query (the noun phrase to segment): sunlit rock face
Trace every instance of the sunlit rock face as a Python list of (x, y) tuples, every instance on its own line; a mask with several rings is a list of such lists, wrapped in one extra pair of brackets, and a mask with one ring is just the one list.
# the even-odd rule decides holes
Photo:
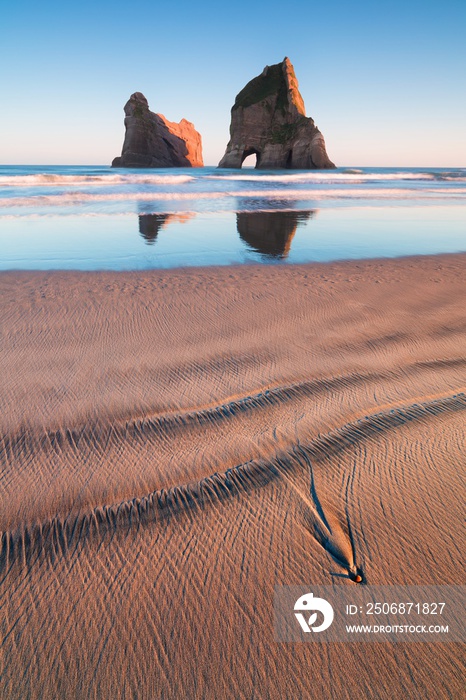
[(225, 154), (219, 164), (220, 168), (240, 168), (246, 157), (255, 153), (257, 159), (256, 168), (265, 169), (310, 169), (335, 167), (328, 157), (323, 136), (311, 118), (306, 117), (304, 103), (299, 91), (294, 69), (289, 59), (285, 58), (281, 63), (265, 67), (261, 74), (249, 82), (237, 96), (231, 111), (230, 139)]
[(163, 115), (150, 112), (147, 100), (141, 92), (135, 92), (130, 98), (124, 107), (126, 132), (121, 156), (114, 159), (111, 167), (150, 168), (185, 167), (203, 167), (201, 136), (195, 129), (193, 124), (184, 119), (179, 123), (170, 122)]

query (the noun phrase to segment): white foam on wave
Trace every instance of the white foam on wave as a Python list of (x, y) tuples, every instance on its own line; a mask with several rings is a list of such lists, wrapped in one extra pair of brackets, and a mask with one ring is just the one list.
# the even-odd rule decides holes
[(67, 186), (99, 185), (100, 186), (120, 184), (182, 184), (193, 180), (194, 177), (187, 175), (155, 175), (143, 174), (87, 175), (61, 175), (42, 173), (42, 174), (0, 177), (0, 186), (17, 187), (54, 186), (62, 185)]
[(364, 172), (358, 169), (346, 169), (341, 172), (329, 171), (315, 171), (273, 174), (263, 174), (259, 171), (254, 170), (250, 173), (243, 171), (227, 175), (217, 174), (205, 175), (140, 173), (116, 173), (79, 175), (75, 174), (40, 173), (25, 175), (0, 175), (0, 187), (42, 187), (138, 185), (181, 185), (196, 180), (200, 181), (237, 182), (271, 183), (296, 184), (306, 183), (323, 184), (361, 184), (373, 182), (408, 181), (443, 181), (459, 183), (466, 182), (466, 170), (437, 171), (431, 172), (427, 171), (417, 172), (412, 171), (382, 172)]
[(436, 179), (436, 174), (425, 172), (420, 173), (408, 172), (384, 173), (365, 173), (355, 170), (338, 173), (333, 171), (325, 172), (318, 171), (314, 172), (273, 175), (251, 174), (225, 175), (214, 175), (206, 176), (206, 179), (221, 180), (267, 182), (280, 182), (284, 183), (303, 182), (328, 184), (335, 183), (337, 184), (345, 182), (355, 184), (374, 181), (386, 181), (409, 180), (431, 181)]
[(436, 174), (436, 179), (441, 181), (454, 182), (462, 182), (466, 181), (466, 173), (460, 172), (454, 172), (450, 173), (440, 173)]
[(262, 198), (267, 200), (288, 199), (313, 201), (337, 198), (366, 200), (381, 199), (416, 199), (431, 198), (437, 196), (451, 198), (451, 195), (466, 197), (466, 187), (449, 188), (435, 187), (421, 190), (402, 188), (376, 188), (369, 190), (328, 189), (324, 190), (281, 189), (273, 190), (268, 189), (260, 190), (233, 190), (222, 192), (136, 192), (99, 194), (78, 192), (49, 195), (38, 195), (26, 197), (10, 197), (0, 199), (0, 208), (11, 207), (24, 207), (59, 206), (79, 204), (90, 202), (135, 201), (188, 200), (207, 200), (237, 198)]

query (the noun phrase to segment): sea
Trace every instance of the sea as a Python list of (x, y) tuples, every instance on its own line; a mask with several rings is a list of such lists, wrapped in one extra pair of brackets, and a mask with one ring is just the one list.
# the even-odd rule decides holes
[(324, 171), (260, 171), (250, 168), (224, 171), (211, 166), (197, 169), (115, 169), (105, 166), (33, 166), (0, 166), (0, 270), (37, 269), (122, 270), (258, 263), (283, 265), (306, 262), (460, 252), (466, 251), (466, 168), (342, 168)]

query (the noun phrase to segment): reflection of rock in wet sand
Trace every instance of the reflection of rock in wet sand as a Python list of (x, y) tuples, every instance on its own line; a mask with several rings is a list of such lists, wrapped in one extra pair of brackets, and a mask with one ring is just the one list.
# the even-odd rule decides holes
[(190, 212), (177, 214), (165, 214), (157, 213), (155, 214), (139, 215), (139, 232), (149, 246), (154, 243), (160, 230), (165, 227), (167, 223), (174, 222), (181, 223), (185, 223), (194, 217), (196, 213)]
[(251, 248), (255, 251), (274, 258), (284, 258), (288, 255), (293, 237), (299, 224), (308, 220), (315, 215), (315, 211), (281, 211), (279, 212), (245, 212), (237, 213), (237, 229), (241, 239)]
[(153, 244), (155, 241), (160, 230), (164, 225), (170, 214), (152, 214), (150, 215), (139, 215), (139, 232), (148, 244)]

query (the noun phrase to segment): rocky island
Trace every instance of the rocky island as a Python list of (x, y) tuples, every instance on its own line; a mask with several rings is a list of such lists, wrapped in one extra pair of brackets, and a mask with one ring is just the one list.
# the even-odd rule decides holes
[(179, 123), (169, 122), (163, 115), (150, 112), (147, 100), (141, 92), (135, 92), (130, 98), (124, 107), (126, 132), (121, 156), (114, 159), (111, 167), (148, 168), (191, 167), (203, 167), (201, 136), (192, 123), (183, 118)]
[(298, 85), (293, 66), (287, 56), (281, 63), (265, 67), (262, 73), (247, 84), (236, 97), (231, 113), (230, 139), (225, 154), (219, 164), (219, 168), (240, 168), (246, 157), (253, 154), (257, 157), (256, 168), (265, 169), (327, 169), (335, 167), (327, 155), (324, 138), (311, 117), (306, 117), (304, 104)]

